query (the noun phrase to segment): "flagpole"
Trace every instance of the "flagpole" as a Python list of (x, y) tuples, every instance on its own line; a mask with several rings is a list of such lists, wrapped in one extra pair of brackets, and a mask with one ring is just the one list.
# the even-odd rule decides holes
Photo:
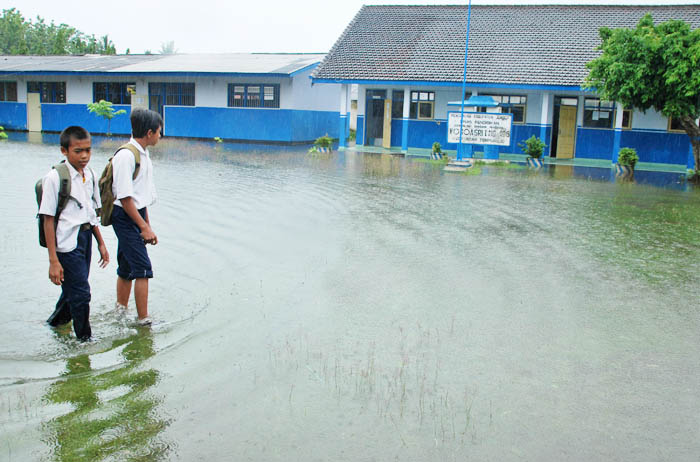
[(461, 105), (460, 118), (459, 141), (457, 160), (462, 160), (463, 148), (462, 138), (463, 122), (466, 87), (467, 57), (468, 59), (468, 48), (470, 28), (471, 8), (471, 0), (469, 0), (468, 7), (468, 15), (466, 37), (465, 49), (464, 68), (462, 86), (462, 94)]

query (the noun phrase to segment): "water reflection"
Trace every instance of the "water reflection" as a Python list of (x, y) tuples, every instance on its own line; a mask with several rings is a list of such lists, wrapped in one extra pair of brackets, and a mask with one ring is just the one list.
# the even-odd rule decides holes
[(91, 355), (85, 354), (67, 359), (65, 372), (47, 391), (44, 399), (50, 403), (71, 405), (72, 411), (55, 418), (44, 425), (47, 440), (53, 449), (54, 460), (64, 462), (73, 461), (122, 460), (163, 460), (168, 453), (169, 445), (159, 439), (159, 434), (168, 426), (168, 421), (158, 415), (159, 399), (147, 391), (158, 382), (159, 372), (152, 368), (142, 370), (140, 366), (155, 354), (153, 336), (149, 328), (143, 328), (138, 332), (126, 338), (113, 341), (109, 351), (119, 351), (125, 362), (118, 368), (105, 371), (93, 371)]

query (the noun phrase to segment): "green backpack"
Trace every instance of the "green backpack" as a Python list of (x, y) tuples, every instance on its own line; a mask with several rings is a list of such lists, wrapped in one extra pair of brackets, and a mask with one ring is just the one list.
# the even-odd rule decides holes
[[(71, 191), (71, 181), (69, 169), (64, 160), (52, 167), (58, 172), (59, 178), (59, 187), (56, 214), (55, 212), (54, 228), (58, 226), (59, 216), (71, 199), (75, 201), (79, 208), (83, 207), (79, 201), (70, 195)], [(39, 238), (39, 244), (43, 247), (47, 247), (44, 229), (44, 216), (37, 213)], [(35, 185), (35, 191), (37, 206), (40, 207), (43, 194), (43, 178), (37, 181)], [(94, 182), (95, 178), (94, 172), (90, 169)], [(96, 182), (93, 187), (97, 187)]]
[[(108, 226), (112, 224), (112, 215), (115, 199), (112, 188), (113, 184), (113, 168), (112, 161), (113, 155), (109, 160), (103, 171), (99, 180), (99, 187), (102, 206), (99, 212), (101, 225)], [(135, 169), (132, 178), (134, 181), (139, 172), (140, 166), (140, 151), (132, 143), (128, 143), (121, 146), (115, 151), (115, 155), (122, 149), (128, 149), (133, 153), (135, 160)]]

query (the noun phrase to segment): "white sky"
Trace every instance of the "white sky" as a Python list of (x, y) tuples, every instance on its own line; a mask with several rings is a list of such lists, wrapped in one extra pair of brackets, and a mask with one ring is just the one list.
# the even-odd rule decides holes
[[(16, 0), (9, 5), (0, 7), (6, 9), (14, 7), (27, 19), (35, 20), (38, 14), (48, 22), (63, 23), (73, 26), (85, 33), (100, 36), (107, 34), (116, 46), (118, 53), (124, 53), (128, 47), (132, 53), (142, 53), (147, 50), (157, 53), (163, 43), (173, 40), (179, 53), (232, 52), (328, 52), (363, 4), (465, 4), (469, 1), (432, 0), (387, 0), (383, 1), (359, 0), (269, 0), (252, 1), (230, 0), (197, 0), (186, 2), (179, 0), (162, 1), (158, 0)], [(679, 0), (632, 1), (572, 0), (565, 1), (551, 0), (473, 0), (471, 5), (486, 4), (624, 4), (649, 5), (672, 4), (696, 4), (700, 2)]]

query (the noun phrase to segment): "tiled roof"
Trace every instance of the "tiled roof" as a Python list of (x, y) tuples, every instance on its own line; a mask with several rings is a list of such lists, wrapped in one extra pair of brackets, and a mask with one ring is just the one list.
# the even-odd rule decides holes
[(0, 56), (0, 75), (15, 72), (31, 72), (112, 73), (216, 73), (228, 74), (232, 73), (289, 74), (319, 62), (323, 58), (324, 54), (289, 54), (224, 53), (220, 54), (184, 54), (162, 55), (95, 55), (73, 56)]
[[(599, 27), (634, 27), (643, 15), (650, 12), (657, 23), (676, 18), (689, 22), (694, 29), (700, 27), (700, 5), (654, 6), (599, 6), (539, 5), (521, 6), (507, 5), (489, 6), (472, 6), (470, 31), (467, 81), (473, 83), (580, 86), (588, 72), (584, 65), (600, 54), (594, 49), (600, 44)], [(371, 80), (453, 82), (462, 82), (467, 20), (467, 6), (364, 6), (358, 13), (312, 75), (315, 79), (352, 81)]]

